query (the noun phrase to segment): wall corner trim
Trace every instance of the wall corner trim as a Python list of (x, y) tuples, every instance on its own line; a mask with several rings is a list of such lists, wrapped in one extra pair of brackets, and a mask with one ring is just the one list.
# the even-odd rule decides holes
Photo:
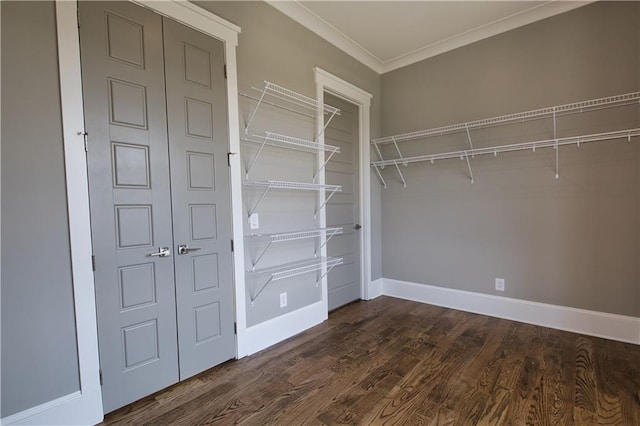
[(277, 317), (245, 329), (243, 339), (239, 341), (238, 350), (238, 358), (254, 354), (302, 332), (325, 321), (328, 317), (325, 304), (321, 301), (315, 303)]
[(640, 345), (640, 318), (535, 302), (441, 287), (391, 279), (383, 278), (383, 295), (408, 300), (506, 319), (536, 325), (582, 334)]

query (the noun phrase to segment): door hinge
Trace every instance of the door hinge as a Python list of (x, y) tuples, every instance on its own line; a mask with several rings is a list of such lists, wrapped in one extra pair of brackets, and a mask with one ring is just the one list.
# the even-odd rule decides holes
[(234, 252), (234, 241), (232, 238), (231, 243), (231, 252)]
[(227, 66), (225, 63), (223, 68), (224, 70), (224, 78), (227, 79)]
[(92, 255), (91, 257), (92, 269), (95, 273), (96, 269), (96, 262), (95, 255)]
[(103, 383), (103, 376), (102, 369), (99, 369), (99, 378), (100, 384), (102, 387)]
[(237, 334), (237, 324), (238, 323), (234, 322), (234, 334)]
[(77, 134), (83, 136), (85, 153), (86, 152), (88, 152), (88, 137), (87, 139), (88, 134), (89, 133), (84, 130), (82, 131), (77, 132)]

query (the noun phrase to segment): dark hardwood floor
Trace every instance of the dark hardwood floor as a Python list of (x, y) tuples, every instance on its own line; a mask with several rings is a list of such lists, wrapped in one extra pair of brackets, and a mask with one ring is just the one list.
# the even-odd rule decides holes
[(357, 302), (333, 312), (327, 322), (258, 354), (222, 365), (107, 415), (104, 424), (242, 424), (255, 425), (342, 424), (383, 424), (434, 425), (603, 424), (640, 425), (640, 346), (591, 337), (386, 297), (381, 297), (369, 302)]

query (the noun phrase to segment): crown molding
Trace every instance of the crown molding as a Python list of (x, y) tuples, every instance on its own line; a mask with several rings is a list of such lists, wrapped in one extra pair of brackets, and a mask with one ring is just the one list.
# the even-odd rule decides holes
[(575, 9), (593, 2), (593, 0), (561, 1), (553, 0), (473, 29), (392, 59), (387, 61), (381, 60), (335, 27), (308, 9), (296, 0), (290, 1), (264, 0), (271, 6), (316, 34), (376, 72), (382, 74), (432, 57), (446, 52), (540, 20)]
[(531, 8), (459, 34), (382, 63), (382, 74), (438, 55), (511, 30), (572, 10), (586, 5), (594, 1), (551, 1)]
[(379, 74), (383, 74), (383, 62), (360, 45), (333, 26), (305, 7), (297, 1), (287, 1), (265, 0), (265, 2), (287, 16), (305, 27), (360, 62)]

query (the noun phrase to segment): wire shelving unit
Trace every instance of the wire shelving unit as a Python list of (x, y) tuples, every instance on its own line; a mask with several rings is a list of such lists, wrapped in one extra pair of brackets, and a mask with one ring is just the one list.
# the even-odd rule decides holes
[(330, 239), (336, 235), (343, 233), (343, 227), (331, 227), (329, 228), (322, 228), (307, 230), (297, 231), (266, 234), (256, 234), (250, 235), (247, 237), (256, 240), (264, 240), (269, 241), (267, 245), (252, 262), (252, 266), (251, 271), (254, 271), (259, 262), (273, 245), (279, 243), (305, 239), (324, 237), (324, 241), (320, 245), (314, 252), (314, 257), (317, 256), (318, 252), (328, 243)]
[[(249, 129), (260, 107), (263, 103), (282, 108), (292, 112), (297, 112), (299, 111), (289, 106), (292, 106), (318, 114), (328, 114), (329, 118), (325, 121), (325, 125), (315, 139), (315, 142), (326, 128), (335, 115), (340, 115), (339, 109), (329, 105), (320, 103), (314, 99), (268, 81), (264, 81), (264, 86), (261, 88), (252, 87), (250, 88), (260, 94), (254, 97), (245, 93), (241, 93), (242, 96), (253, 99), (258, 102), (246, 123), (244, 131), (246, 135), (249, 133)], [(268, 100), (269, 99), (284, 101), (288, 106), (282, 105)], [(316, 118), (317, 115), (310, 117)]]
[[(478, 155), (492, 154), (496, 157), (498, 153), (525, 150), (551, 147), (555, 149), (556, 160), (555, 177), (559, 179), (558, 147), (565, 145), (578, 145), (585, 143), (612, 140), (626, 138), (630, 141), (632, 137), (640, 136), (636, 128), (593, 134), (565, 137), (557, 137), (557, 121), (558, 117), (610, 108), (640, 104), (640, 92), (633, 92), (624, 94), (560, 105), (478, 120), (394, 135), (370, 140), (380, 160), (370, 162), (381, 184), (386, 188), (387, 186), (381, 172), (386, 166), (394, 166), (399, 175), (404, 187), (406, 187), (406, 181), (399, 165), (406, 166), (411, 163), (458, 158), (467, 162), (470, 180), (473, 184), (474, 180), (470, 159)], [(553, 119), (553, 138), (529, 142), (479, 148), (474, 148), (471, 135), (472, 130), (522, 122), (540, 119)], [(430, 137), (465, 132), (469, 145), (469, 149), (448, 152), (405, 157), (400, 150), (399, 143), (404, 142), (430, 138)], [(384, 159), (379, 146), (392, 143), (397, 157), (392, 159)]]
[(264, 135), (254, 135), (250, 138), (246, 137), (240, 139), (243, 141), (261, 144), (257, 152), (249, 163), (244, 176), (248, 178), (249, 174), (266, 145), (283, 148), (309, 152), (313, 152), (324, 151), (329, 153), (324, 162), (313, 177), (313, 182), (335, 154), (340, 153), (340, 148), (335, 146), (320, 143), (304, 139), (284, 135), (267, 131)]
[(253, 207), (249, 210), (248, 217), (250, 217), (256, 210), (260, 203), (271, 189), (292, 190), (321, 191), (330, 191), (329, 195), (316, 210), (314, 213), (314, 218), (336, 192), (342, 191), (342, 185), (333, 185), (310, 183), (270, 180), (266, 181), (249, 181), (244, 183), (245, 186), (256, 187), (262, 187), (264, 190)]
[(259, 287), (257, 292), (252, 292), (251, 297), (251, 305), (253, 306), (255, 301), (267, 286), (272, 282), (313, 272), (323, 272), (316, 280), (316, 287), (319, 283), (334, 267), (343, 264), (343, 258), (322, 257), (317, 258), (309, 259), (257, 270), (250, 273), (250, 276), (254, 279), (258, 279), (267, 277), (266, 281)]

